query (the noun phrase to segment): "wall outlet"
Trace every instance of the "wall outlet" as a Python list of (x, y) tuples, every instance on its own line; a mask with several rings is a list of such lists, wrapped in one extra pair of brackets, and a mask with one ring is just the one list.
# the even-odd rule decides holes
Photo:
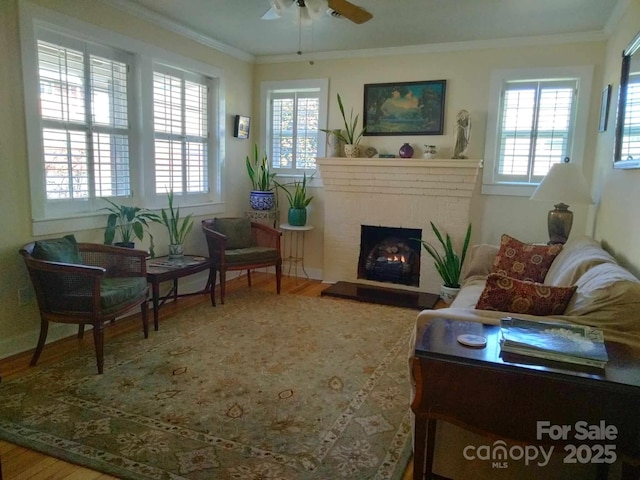
[(18, 290), (18, 295), (19, 305), (21, 306), (25, 306), (32, 302), (34, 298), (34, 292), (32, 288), (30, 287), (24, 287), (19, 289)]

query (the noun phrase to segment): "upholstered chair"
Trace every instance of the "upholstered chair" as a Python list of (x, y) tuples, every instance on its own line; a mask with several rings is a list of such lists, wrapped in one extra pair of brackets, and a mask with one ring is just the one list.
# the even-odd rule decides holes
[(202, 220), (202, 228), (207, 240), (210, 258), (214, 259), (210, 280), (215, 288), (217, 271), (220, 275), (220, 289), (221, 303), (224, 305), (226, 272), (230, 271), (247, 270), (248, 285), (251, 286), (251, 269), (274, 266), (276, 274), (277, 294), (281, 292), (282, 263), (281, 244), (281, 232), (266, 225), (256, 222), (251, 222), (249, 218), (215, 218)]
[(141, 309), (144, 337), (148, 338), (148, 322), (146, 264), (147, 253), (143, 251), (99, 244), (77, 243), (72, 234), (65, 237), (34, 242), (20, 249), (34, 288), (40, 312), (41, 324), (39, 340), (30, 364), (35, 367), (45, 345), (49, 322), (78, 324), (78, 338), (82, 338), (85, 325), (92, 325), (98, 373), (103, 374), (104, 356), (104, 322), (114, 320), (139, 305)]

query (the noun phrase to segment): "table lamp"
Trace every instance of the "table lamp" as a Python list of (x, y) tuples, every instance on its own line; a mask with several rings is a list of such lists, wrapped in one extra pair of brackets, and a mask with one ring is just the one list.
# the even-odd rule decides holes
[(575, 164), (571, 163), (558, 163), (553, 165), (549, 171), (530, 198), (537, 201), (543, 201), (558, 202), (548, 214), (548, 222), (549, 244), (564, 244), (567, 240), (573, 223), (573, 213), (568, 209), (569, 205), (562, 202), (569, 202), (573, 204), (593, 204), (593, 200), (589, 189), (580, 168)]

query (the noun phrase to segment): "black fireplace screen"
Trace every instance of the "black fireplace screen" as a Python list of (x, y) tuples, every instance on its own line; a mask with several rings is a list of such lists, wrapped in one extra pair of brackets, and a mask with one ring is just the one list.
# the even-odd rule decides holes
[(419, 286), (420, 268), (420, 243), (417, 239), (421, 239), (422, 230), (394, 227), (383, 227), (362, 225), (359, 262), (358, 267), (358, 278), (376, 281), (408, 285), (413, 286)]

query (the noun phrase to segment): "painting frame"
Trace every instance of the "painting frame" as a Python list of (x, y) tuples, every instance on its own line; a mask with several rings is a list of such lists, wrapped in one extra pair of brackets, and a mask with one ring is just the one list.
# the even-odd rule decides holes
[(241, 115), (236, 115), (234, 121), (234, 137), (241, 139), (247, 139), (249, 136), (250, 128), (250, 124), (251, 118), (247, 116)]
[(423, 81), (364, 84), (363, 124), (366, 136), (428, 135), (442, 135), (444, 131), (444, 122), (446, 87), (446, 80), (427, 80)]
[(602, 91), (601, 104), (599, 123), (599, 132), (605, 132), (608, 127), (608, 121), (609, 113), (612, 91), (612, 85), (608, 83)]

